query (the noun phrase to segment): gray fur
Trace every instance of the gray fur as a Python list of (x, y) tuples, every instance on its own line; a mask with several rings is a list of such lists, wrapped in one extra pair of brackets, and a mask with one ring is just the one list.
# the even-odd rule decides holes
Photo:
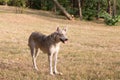
[(57, 30), (53, 33), (47, 36), (41, 33), (37, 32), (33, 32), (30, 36), (28, 42), (28, 44), (30, 48), (32, 58), (33, 62), (34, 69), (37, 70), (38, 70), (36, 63), (36, 59), (38, 55), (38, 49), (40, 48), (41, 51), (48, 54), (48, 58), (50, 70), (50, 74), (53, 75), (52, 62), (52, 58), (54, 54), (54, 73), (57, 74), (63, 74), (59, 72), (58, 72), (56, 67), (57, 65), (57, 58), (60, 46), (60, 42), (63, 42), (64, 43), (68, 40), (66, 36), (66, 29), (63, 29), (57, 28)]

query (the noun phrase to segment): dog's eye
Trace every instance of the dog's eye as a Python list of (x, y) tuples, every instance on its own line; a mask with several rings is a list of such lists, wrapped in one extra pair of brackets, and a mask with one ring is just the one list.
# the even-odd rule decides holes
[(60, 36), (63, 36), (63, 34), (60, 34)]

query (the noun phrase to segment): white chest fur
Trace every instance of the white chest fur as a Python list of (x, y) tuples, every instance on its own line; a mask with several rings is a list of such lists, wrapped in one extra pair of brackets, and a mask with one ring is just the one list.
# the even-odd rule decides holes
[(53, 53), (58, 53), (60, 48), (60, 43), (54, 45), (52, 45), (50, 49), (50, 52)]

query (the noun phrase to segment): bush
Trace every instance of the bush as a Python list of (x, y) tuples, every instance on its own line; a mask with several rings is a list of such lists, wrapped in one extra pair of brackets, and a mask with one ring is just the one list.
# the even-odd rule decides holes
[[(85, 4), (82, 11), (83, 17), (85, 20), (89, 20), (89, 21), (94, 19), (96, 15), (96, 1), (92, 0), (85, 0)], [(92, 2), (92, 3), (91, 4), (91, 2)]]
[(4, 5), (8, 3), (9, 0), (0, 0), (0, 5)]
[(41, 5), (39, 4), (41, 4), (41, 0), (28, 0), (28, 1), (30, 8), (37, 9), (41, 9)]
[(110, 17), (105, 19), (105, 23), (108, 25), (112, 26), (113, 25), (117, 25), (115, 24), (119, 22), (119, 16), (114, 16), (116, 17)]
[(46, 2), (42, 2), (40, 3), (45, 5), (40, 8), (43, 10), (52, 10), (52, 9), (54, 5), (52, 1), (48, 0), (44, 1)]
[(78, 10), (79, 12), (78, 8), (67, 8), (68, 13), (73, 14), (71, 15), (75, 15), (75, 18), (78, 14)]
[(5, 1), (4, 0), (0, 0), (0, 5), (4, 5)]
[(89, 21), (93, 20), (96, 15), (96, 11), (88, 8), (89, 9), (83, 10), (83, 17), (85, 20), (89, 20)]
[(116, 25), (116, 22), (117, 24), (120, 20), (120, 16), (117, 16), (119, 15), (112, 17), (114, 16), (112, 16), (106, 12), (102, 12), (98, 15), (101, 17), (103, 17), (106, 24), (112, 26), (112, 25)]
[(26, 0), (9, 0), (8, 3), (9, 6), (13, 6), (22, 7), (26, 7)]

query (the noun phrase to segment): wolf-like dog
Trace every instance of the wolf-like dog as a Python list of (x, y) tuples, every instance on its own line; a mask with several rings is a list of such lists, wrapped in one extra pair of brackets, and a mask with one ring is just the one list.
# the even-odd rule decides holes
[[(69, 40), (68, 39), (66, 35), (67, 30), (66, 28), (62, 29), (61, 30), (58, 26), (56, 30), (56, 31), (51, 34), (47, 36), (41, 33), (37, 32), (33, 32), (30, 36), (28, 41), (28, 45), (30, 49), (33, 63), (34, 69), (38, 71), (38, 69), (36, 63), (36, 59), (38, 55), (38, 51), (39, 47), (40, 49), (43, 53), (47, 53), (48, 55), (49, 67), (50, 73), (51, 75), (58, 74), (62, 75), (62, 73), (57, 71), (57, 67), (56, 69), (57, 63), (57, 58), (60, 46), (60, 42), (65, 43)], [(52, 63), (52, 59), (54, 56), (54, 72), (53, 70)]]

